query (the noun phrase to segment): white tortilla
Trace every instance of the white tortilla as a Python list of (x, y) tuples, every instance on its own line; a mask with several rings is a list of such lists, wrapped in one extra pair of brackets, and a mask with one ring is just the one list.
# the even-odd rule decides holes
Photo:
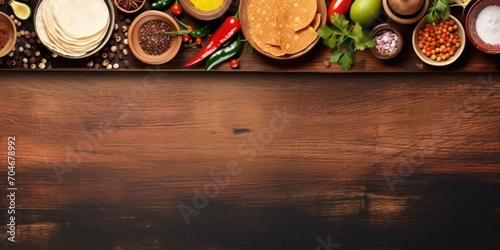
[[(45, 45), (50, 49), (64, 55), (73, 56), (82, 56), (94, 49), (101, 44), (110, 24), (110, 16), (108, 8), (104, 0), (87, 0), (83, 1), (65, 0), (43, 0), (39, 5), (35, 19), (35, 25), (41, 41)], [(70, 18), (69, 14), (79, 12), (77, 17)], [(91, 7), (82, 7), (82, 2)], [(91, 11), (90, 15), (87, 11)]]
[(52, 0), (53, 4), (51, 5), (54, 19), (62, 30), (66, 33), (75, 38), (84, 38), (91, 37), (99, 33), (105, 28), (109, 18), (109, 12), (106, 3), (102, 0)]

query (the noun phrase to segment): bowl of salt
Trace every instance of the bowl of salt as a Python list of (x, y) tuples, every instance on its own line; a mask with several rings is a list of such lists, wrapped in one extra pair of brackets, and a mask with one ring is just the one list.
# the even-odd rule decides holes
[(481, 0), (474, 3), (468, 12), (466, 19), (466, 32), (469, 39), (474, 46), (485, 53), (494, 54), (500, 54), (500, 1), (496, 0)]

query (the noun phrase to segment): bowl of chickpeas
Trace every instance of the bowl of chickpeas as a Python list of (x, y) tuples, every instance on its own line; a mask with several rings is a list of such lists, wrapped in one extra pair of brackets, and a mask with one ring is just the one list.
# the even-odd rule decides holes
[(428, 22), (425, 17), (418, 22), (413, 32), (412, 41), (413, 47), (415, 52), (420, 59), (427, 64), (434, 66), (446, 66), (456, 61), (462, 53), (464, 49), (466, 41), (466, 36), (464, 28), (458, 19), (450, 15), (449, 19), (431, 23)]

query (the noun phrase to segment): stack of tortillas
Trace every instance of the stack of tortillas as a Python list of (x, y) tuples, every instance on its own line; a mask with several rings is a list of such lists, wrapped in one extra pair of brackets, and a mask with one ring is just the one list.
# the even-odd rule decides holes
[(42, 43), (50, 49), (63, 55), (74, 57), (82, 56), (95, 49), (103, 42), (109, 27), (111, 21), (110, 12), (107, 5), (104, 0), (42, 0), (39, 4), (35, 20), (35, 27), (38, 35)]
[(248, 11), (248, 21), (250, 28), (250, 34), (255, 43), (264, 51), (274, 56), (293, 55), (305, 49), (317, 39), (318, 35), (316, 31), (320, 24), (321, 20), (321, 14), (317, 13), (317, 0), (249, 0)]

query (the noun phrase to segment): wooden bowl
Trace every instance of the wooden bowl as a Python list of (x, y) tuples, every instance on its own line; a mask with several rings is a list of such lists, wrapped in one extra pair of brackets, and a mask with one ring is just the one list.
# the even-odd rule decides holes
[(474, 3), (469, 10), (466, 17), (466, 32), (470, 42), (477, 48), (482, 51), (486, 53), (493, 54), (500, 54), (500, 44), (492, 45), (494, 44), (489, 44), (483, 41), (479, 36), (476, 29), (476, 24), (477, 18), (480, 12), (485, 8), (489, 6), (494, 6), (492, 5), (500, 6), (500, 1), (496, 0), (481, 0)]
[(199, 20), (202, 20), (207, 21), (216, 19), (220, 17), (227, 11), (230, 6), (232, 2), (232, 0), (224, 0), (220, 7), (212, 11), (205, 11), (197, 9), (193, 3), (189, 0), (179, 0), (179, 2), (182, 7), (186, 13), (195, 18)]
[(128, 9), (124, 8), (120, 3), (120, 2), (125, 1), (125, 2), (127, 1), (134, 2), (131, 0), (114, 0), (114, 4), (118, 10), (123, 11), (121, 12), (127, 13), (129, 14), (134, 13), (142, 9), (145, 4), (147, 0), (142, 0), (142, 2), (137, 6), (139, 7)]
[[(261, 49), (252, 38), (251, 34), (251, 30), (248, 19), (248, 7), (251, 0), (241, 0), (239, 9), (241, 26), (242, 31), (245, 37), (251, 46), (260, 53), (267, 57), (279, 60), (287, 60), (297, 58), (305, 54), (311, 50), (318, 42), (321, 38), (319, 36), (307, 47), (303, 50), (297, 53), (293, 54), (288, 54), (281, 56), (276, 56), (269, 53)], [(327, 20), (327, 13), (326, 2), (322, 0), (317, 0), (317, 13), (321, 13), (321, 21), (319, 27), (325, 25)], [(269, 32), (274, 32), (273, 30)]]
[(458, 19), (450, 15), (450, 19), (454, 20), (458, 27), (458, 31), (459, 33), (461, 46), (457, 50), (453, 56), (444, 61), (435, 61), (428, 57), (424, 54), (422, 52), (418, 47), (418, 31), (424, 27), (427, 22), (425, 17), (420, 20), (416, 26), (413, 32), (412, 38), (412, 42), (414, 50), (418, 57), (427, 64), (434, 66), (445, 66), (450, 64), (457, 60), (460, 56), (464, 50), (466, 43), (466, 36), (464, 28)]
[(389, 59), (393, 58), (399, 54), (401, 52), (404, 45), (403, 35), (402, 34), (397, 28), (392, 25), (388, 23), (384, 23), (377, 25), (371, 32), (371, 36), (375, 38), (378, 34), (380, 32), (384, 30), (389, 30), (393, 32), (397, 35), (398, 39), (397, 46), (391, 53), (384, 53), (380, 52), (377, 48), (373, 47), (369, 49), (377, 58), (382, 59)]
[(2, 49), (0, 51), (0, 57), (2, 57), (10, 53), (13, 49), (16, 43), (17, 35), (17, 30), (16, 26), (10, 17), (5, 14), (6, 13), (0, 12), (0, 22), (4, 22), (7, 24), (9, 32), (10, 32), (9, 39)]
[(139, 32), (143, 24), (149, 21), (156, 20), (160, 20), (165, 22), (172, 27), (173, 31), (179, 31), (180, 28), (176, 21), (169, 15), (163, 12), (154, 10), (150, 10), (144, 12), (137, 16), (131, 24), (129, 30), (128, 34), (129, 46), (132, 53), (136, 58), (145, 63), (153, 65), (157, 65), (165, 63), (169, 61), (176, 56), (180, 49), (182, 42), (182, 36), (173, 36), (173, 42), (168, 50), (162, 54), (158, 55), (150, 55), (146, 54), (139, 43)]
[[(391, 6), (390, 0), (382, 0), (382, 3), (384, 11), (388, 16), (392, 20), (398, 23), (403, 24), (412, 24), (420, 20), (427, 12), (429, 4), (429, 0), (422, 0), (420, 7), (413, 13), (398, 13), (398, 11), (396, 6)], [(405, 12), (404, 7), (400, 7), (402, 6), (411, 4), (415, 4), (417, 2), (406, 0), (395, 0), (394, 2), (399, 4), (397, 6), (401, 8), (400, 12)]]

